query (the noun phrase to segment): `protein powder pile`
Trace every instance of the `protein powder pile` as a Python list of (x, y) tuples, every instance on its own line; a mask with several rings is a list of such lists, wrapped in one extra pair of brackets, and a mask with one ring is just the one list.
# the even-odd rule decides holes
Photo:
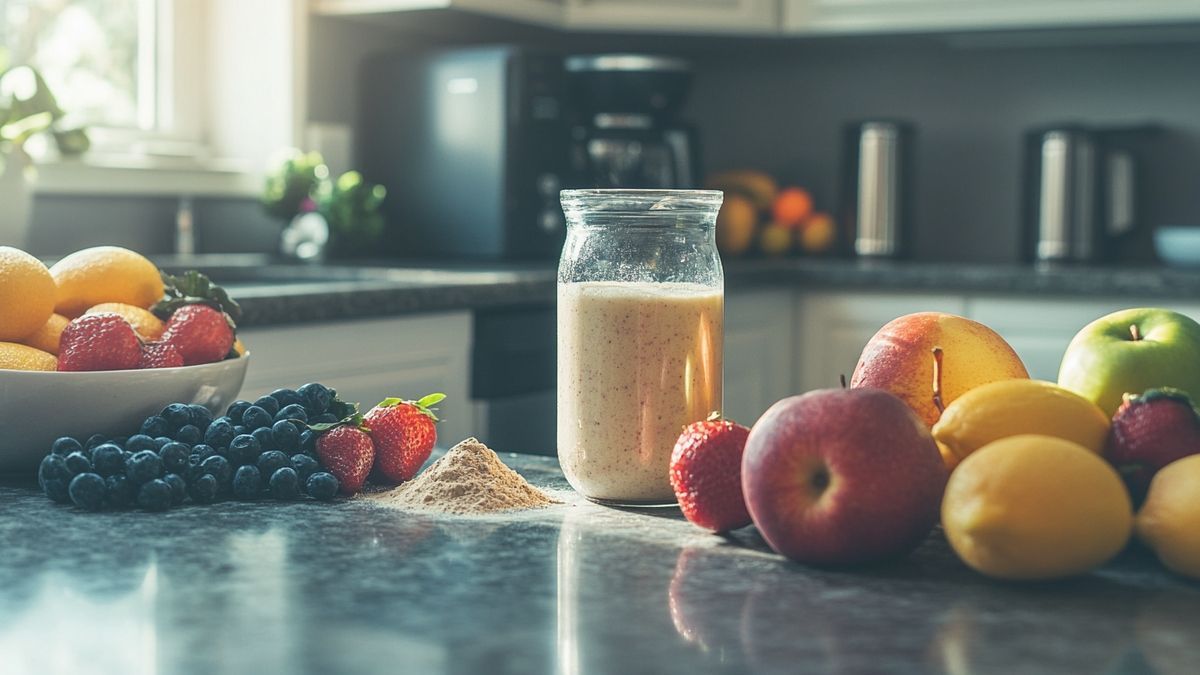
[(489, 513), (499, 511), (541, 507), (558, 502), (530, 484), (521, 476), (503, 463), (496, 453), (475, 438), (469, 438), (454, 446), (442, 457), (413, 479), (390, 490), (367, 496), (386, 505), (405, 510), (435, 511), (460, 515)]

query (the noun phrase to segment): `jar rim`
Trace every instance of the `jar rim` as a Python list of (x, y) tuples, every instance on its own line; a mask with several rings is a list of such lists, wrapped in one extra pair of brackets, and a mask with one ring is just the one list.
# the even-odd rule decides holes
[(665, 189), (568, 189), (560, 191), (560, 199), (563, 210), (569, 216), (587, 212), (642, 214), (658, 212), (678, 213), (715, 213), (722, 203), (724, 195), (720, 190)]

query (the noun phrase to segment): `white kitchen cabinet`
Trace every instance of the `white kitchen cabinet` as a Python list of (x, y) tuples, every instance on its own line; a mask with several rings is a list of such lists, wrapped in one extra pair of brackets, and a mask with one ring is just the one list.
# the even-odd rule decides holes
[(623, 30), (645, 32), (671, 32), (740, 34), (770, 34), (779, 32), (780, 16), (779, 0), (566, 0), (566, 28), (574, 30)]
[(783, 0), (783, 21), (785, 34), (833, 33), (852, 34), (891, 32), (929, 32), (979, 30), (1166, 24), (1200, 19), (1200, 0), (1007, 0), (1002, 2), (994, 0)]
[(562, 27), (564, 20), (565, 7), (568, 0), (312, 0), (311, 10), (314, 14), (329, 16), (345, 16), (401, 13), (409, 11), (449, 9), (556, 27)]
[(849, 381), (864, 346), (883, 325), (897, 317), (914, 312), (931, 311), (965, 314), (966, 301), (963, 296), (939, 294), (899, 293), (838, 293), (807, 293), (800, 296), (796, 316), (796, 330), (799, 380), (797, 390), (802, 392), (822, 388), (838, 387), (842, 374)]
[(747, 426), (751, 425), (766, 408), (779, 399), (795, 393), (796, 354), (795, 350), (793, 294), (787, 290), (761, 290), (757, 291), (741, 291), (727, 294), (725, 306), (725, 334), (723, 396), (725, 416)]
[(413, 399), (439, 390), (448, 396), (439, 407), (439, 438), (456, 441), (473, 434), (473, 407), (469, 404), (470, 358), (473, 316), (467, 311), (402, 317), (243, 329), (238, 333), (252, 355), (241, 397), (250, 401), (279, 387), (295, 387), (314, 380), (335, 388), (344, 400), (361, 402), (364, 411), (391, 394)]

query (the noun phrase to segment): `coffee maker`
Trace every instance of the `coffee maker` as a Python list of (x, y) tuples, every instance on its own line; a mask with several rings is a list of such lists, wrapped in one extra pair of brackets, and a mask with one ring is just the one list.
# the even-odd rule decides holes
[(700, 179), (699, 150), (695, 128), (679, 118), (679, 111), (687, 95), (692, 76), (690, 62), (676, 57), (634, 54), (573, 55), (565, 60), (572, 112), (570, 148), (570, 163), (575, 187), (664, 189), (695, 188)]

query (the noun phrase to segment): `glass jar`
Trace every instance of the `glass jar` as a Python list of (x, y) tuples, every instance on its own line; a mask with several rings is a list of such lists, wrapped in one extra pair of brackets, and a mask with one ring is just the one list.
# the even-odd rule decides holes
[(684, 426), (706, 418), (722, 406), (723, 273), (715, 242), (715, 220), (723, 198), (720, 191), (660, 190), (596, 190), (564, 190), (560, 195), (568, 230), (558, 270), (557, 305), (557, 450), (563, 472), (573, 488), (591, 500), (624, 504), (669, 504), (675, 501), (668, 473), (671, 451)]

